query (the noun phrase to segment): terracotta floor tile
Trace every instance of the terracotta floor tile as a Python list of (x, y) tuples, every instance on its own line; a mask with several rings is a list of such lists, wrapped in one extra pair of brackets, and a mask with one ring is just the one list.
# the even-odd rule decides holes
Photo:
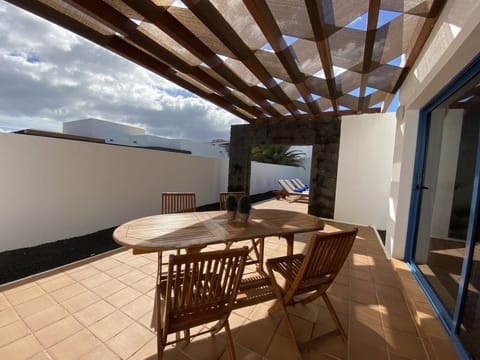
[(115, 279), (106, 282), (90, 290), (102, 298), (104, 298), (108, 297), (117, 292), (125, 288), (126, 286), (125, 284)]
[(142, 293), (146, 293), (150, 291), (155, 288), (156, 284), (156, 280), (155, 277), (151, 276), (146, 276), (146, 277), (142, 279), (137, 282), (131, 284), (130, 287), (131, 287), (138, 291)]
[(19, 320), (0, 328), (0, 348), (18, 339), (26, 336), (30, 334), (30, 331), (23, 321)]
[(432, 358), (435, 360), (453, 360), (460, 359), (450, 339), (446, 338), (437, 338), (433, 336), (430, 336), (426, 339), (426, 343), (429, 344), (432, 351)]
[(117, 279), (119, 277), (133, 270), (133, 268), (124, 263), (120, 263), (121, 265), (116, 266), (110, 269), (105, 271), (105, 273), (112, 277)]
[(75, 319), (71, 316), (68, 316), (34, 333), (36, 337), (43, 346), (46, 349), (69, 337), (70, 336), (83, 329), (83, 326)]
[(91, 350), (85, 354), (80, 357), (79, 360), (90, 360), (94, 359), (109, 360), (114, 360), (119, 359), (121, 358), (117, 355), (106, 346), (103, 344), (98, 344)]
[(81, 293), (86, 291), (88, 290), (79, 283), (75, 282), (74, 283), (62, 288), (52, 292), (50, 292), (50, 294), (55, 301), (60, 302), (62, 302), (76, 296)]
[(84, 279), (80, 280), (80, 283), (87, 288), (92, 289), (102, 284), (112, 280), (112, 277), (100, 272), (100, 273), (94, 275)]
[(138, 291), (130, 287), (126, 287), (121, 290), (106, 298), (105, 300), (116, 307), (120, 308), (143, 295)]
[(143, 255), (138, 255), (136, 256), (135, 256), (128, 261), (128, 265), (134, 267), (134, 268), (138, 268), (148, 264), (152, 263), (152, 260), (149, 259), (142, 256)]
[(276, 329), (271, 323), (271, 322), (259, 320), (253, 322), (249, 322), (240, 328), (235, 337), (235, 341), (241, 345), (263, 356), (265, 355), (267, 351)]
[(155, 262), (151, 262), (139, 267), (136, 268), (146, 274), (153, 276), (155, 276), (158, 269), (157, 260), (153, 261)]
[(84, 355), (87, 354), (102, 343), (92, 334), (88, 330), (84, 329), (53, 346), (48, 351), (54, 360), (63, 360), (78, 359)]
[(51, 360), (51, 358), (48, 354), (46, 350), (44, 350), (29, 358), (29, 360)]
[(383, 323), (385, 328), (409, 333), (418, 336), (417, 329), (415, 325), (414, 321), (410, 314), (402, 315), (397, 314), (393, 313), (383, 313), (382, 311), (381, 315)]
[(28, 301), (40, 296), (44, 295), (46, 293), (36, 284), (32, 284), (34, 285), (24, 288), (17, 291), (9, 292), (4, 293), (8, 300), (11, 305), (17, 305)]
[(20, 319), (16, 311), (12, 307), (8, 307), (3, 310), (0, 311), (0, 327), (2, 327), (12, 323)]
[(49, 281), (46, 281), (39, 284), (40, 287), (45, 291), (51, 293), (49, 292), (53, 292), (56, 290), (61, 289), (69, 285), (75, 284), (75, 280), (63, 273), (60, 274), (60, 275)]
[(27, 359), (42, 351), (42, 349), (40, 345), (33, 335), (28, 335), (13, 342), (5, 346), (0, 348), (0, 359), (13, 359), (18, 360)]
[(24, 318), (24, 320), (32, 331), (36, 331), (57, 321), (68, 316), (68, 312), (60, 305), (54, 305), (44, 310), (34, 314), (28, 317)]
[(98, 300), (100, 301), (94, 303), (83, 309), (74, 314), (75, 318), (85, 325), (88, 326), (96, 322), (110, 314), (115, 311), (115, 308), (111, 305), (103, 300)]
[(106, 345), (118, 355), (122, 358), (125, 359), (132, 355), (146, 344), (146, 343), (156, 336), (144, 327), (136, 323), (133, 323), (118, 334), (106, 342)]
[(139, 319), (144, 315), (152, 312), (154, 301), (152, 298), (143, 295), (122, 307), (121, 310), (129, 316), (134, 319)]
[[(313, 332), (313, 323), (304, 319), (291, 314), (289, 318), (293, 328), (297, 341), (304, 342), (310, 340)], [(276, 333), (286, 337), (291, 338), (288, 331), (283, 317), (282, 317)]]
[(73, 314), (81, 310), (95, 302), (100, 300), (99, 296), (92, 292), (88, 290), (81, 293), (61, 303), (71, 314)]
[(212, 337), (209, 333), (197, 336), (198, 337), (193, 338), (189, 344), (186, 344), (182, 342), (178, 343), (176, 346), (180, 348), (182, 352), (192, 359), (200, 360), (219, 359), (226, 351), (226, 337), (225, 332), (223, 329)]
[(117, 310), (97, 322), (93, 324), (89, 327), (90, 331), (96, 335), (102, 342), (106, 342), (106, 341), (119, 333), (124, 329), (132, 324), (134, 320), (120, 311)]
[(11, 306), (11, 305), (7, 300), (5, 296), (1, 293), (0, 294), (0, 311), (1, 311)]
[(421, 340), (418, 336), (394, 330), (386, 329), (385, 334), (386, 341), (391, 352), (403, 356), (414, 359), (428, 359), (425, 349)]
[(334, 336), (326, 338), (322, 338), (317, 341), (312, 342), (308, 347), (302, 350), (303, 359), (326, 359), (330, 360), (335, 359), (348, 359), (348, 341), (344, 340), (339, 336)]
[(276, 333), (273, 338), (265, 356), (266, 358), (271, 359), (295, 359), (297, 355), (296, 354), (293, 344), (293, 340), (289, 337), (278, 333)]
[(20, 304), (14, 307), (15, 309), (20, 316), (24, 318), (33, 315), (46, 309), (57, 304), (48, 294), (44, 295), (40, 296), (31, 300)]
[(100, 273), (101, 272), (97, 269), (96, 269), (90, 265), (88, 265), (83, 267), (78, 271), (68, 272), (67, 270), (67, 274), (72, 278), (77, 281), (81, 281), (85, 279), (89, 278)]
[(141, 280), (147, 276), (145, 273), (135, 269), (133, 269), (133, 270), (117, 278), (119, 280), (124, 283), (128, 285), (135, 283)]
[(121, 262), (110, 257), (108, 257), (91, 263), (92, 266), (99, 270), (104, 272), (115, 267), (122, 264), (121, 263)]

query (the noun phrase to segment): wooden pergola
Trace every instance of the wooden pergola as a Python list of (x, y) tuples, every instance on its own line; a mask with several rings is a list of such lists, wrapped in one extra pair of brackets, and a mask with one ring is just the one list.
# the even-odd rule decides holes
[(339, 116), (366, 113), (385, 112), (420, 53), (444, 5), (446, 0), (158, 0), (6, 0), (74, 32), (140, 65), (236, 115), (249, 124), (233, 126), (231, 132), (228, 191), (250, 192), (250, 149), (257, 144), (292, 144), (313, 146), (310, 180), (309, 213), (330, 218), (334, 213), (340, 132)]
[(307, 120), (353, 114), (385, 111), (417, 58), (446, 0), (195, 0), (6, 0), (76, 33), (140, 65), (219, 106), (250, 123), (260, 123), (286, 119)]

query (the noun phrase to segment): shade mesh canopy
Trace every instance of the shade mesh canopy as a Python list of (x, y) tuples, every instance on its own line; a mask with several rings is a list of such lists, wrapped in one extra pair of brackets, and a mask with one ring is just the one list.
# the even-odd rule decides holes
[(305, 0), (210, 0), (64, 0), (8, 0), (14, 4), (45, 18), (121, 55), (252, 123), (285, 119), (311, 119), (326, 116), (386, 111), (392, 100), (419, 54), (446, 0)]

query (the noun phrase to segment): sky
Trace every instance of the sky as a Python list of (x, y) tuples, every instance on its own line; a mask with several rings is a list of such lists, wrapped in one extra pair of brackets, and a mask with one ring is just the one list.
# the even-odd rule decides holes
[(246, 124), (245, 121), (151, 72), (101, 47), (39, 17), (0, 0), (0, 132), (9, 132), (28, 128), (41, 130), (62, 132), (62, 122), (88, 118), (94, 118), (142, 127), (149, 134), (172, 138), (181, 138), (199, 141), (209, 141), (215, 139), (229, 139), (231, 124)]
[[(25, 129), (33, 129), (62, 132), (62, 122), (90, 118), (94, 118), (141, 127), (149, 134), (165, 137), (205, 141), (230, 138), (230, 126), (247, 122), (151, 72), (75, 34), (10, 4), (0, 0), (0, 132), (10, 132)], [(394, 100), (388, 111), (395, 107), (399, 100)]]

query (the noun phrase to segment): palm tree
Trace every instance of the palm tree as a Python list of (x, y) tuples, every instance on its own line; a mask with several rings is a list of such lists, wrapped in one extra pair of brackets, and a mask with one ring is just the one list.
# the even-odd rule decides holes
[(305, 153), (299, 150), (291, 150), (289, 145), (260, 145), (252, 147), (251, 160), (254, 161), (275, 164), (293, 166), (299, 167), (303, 167), (303, 161)]

